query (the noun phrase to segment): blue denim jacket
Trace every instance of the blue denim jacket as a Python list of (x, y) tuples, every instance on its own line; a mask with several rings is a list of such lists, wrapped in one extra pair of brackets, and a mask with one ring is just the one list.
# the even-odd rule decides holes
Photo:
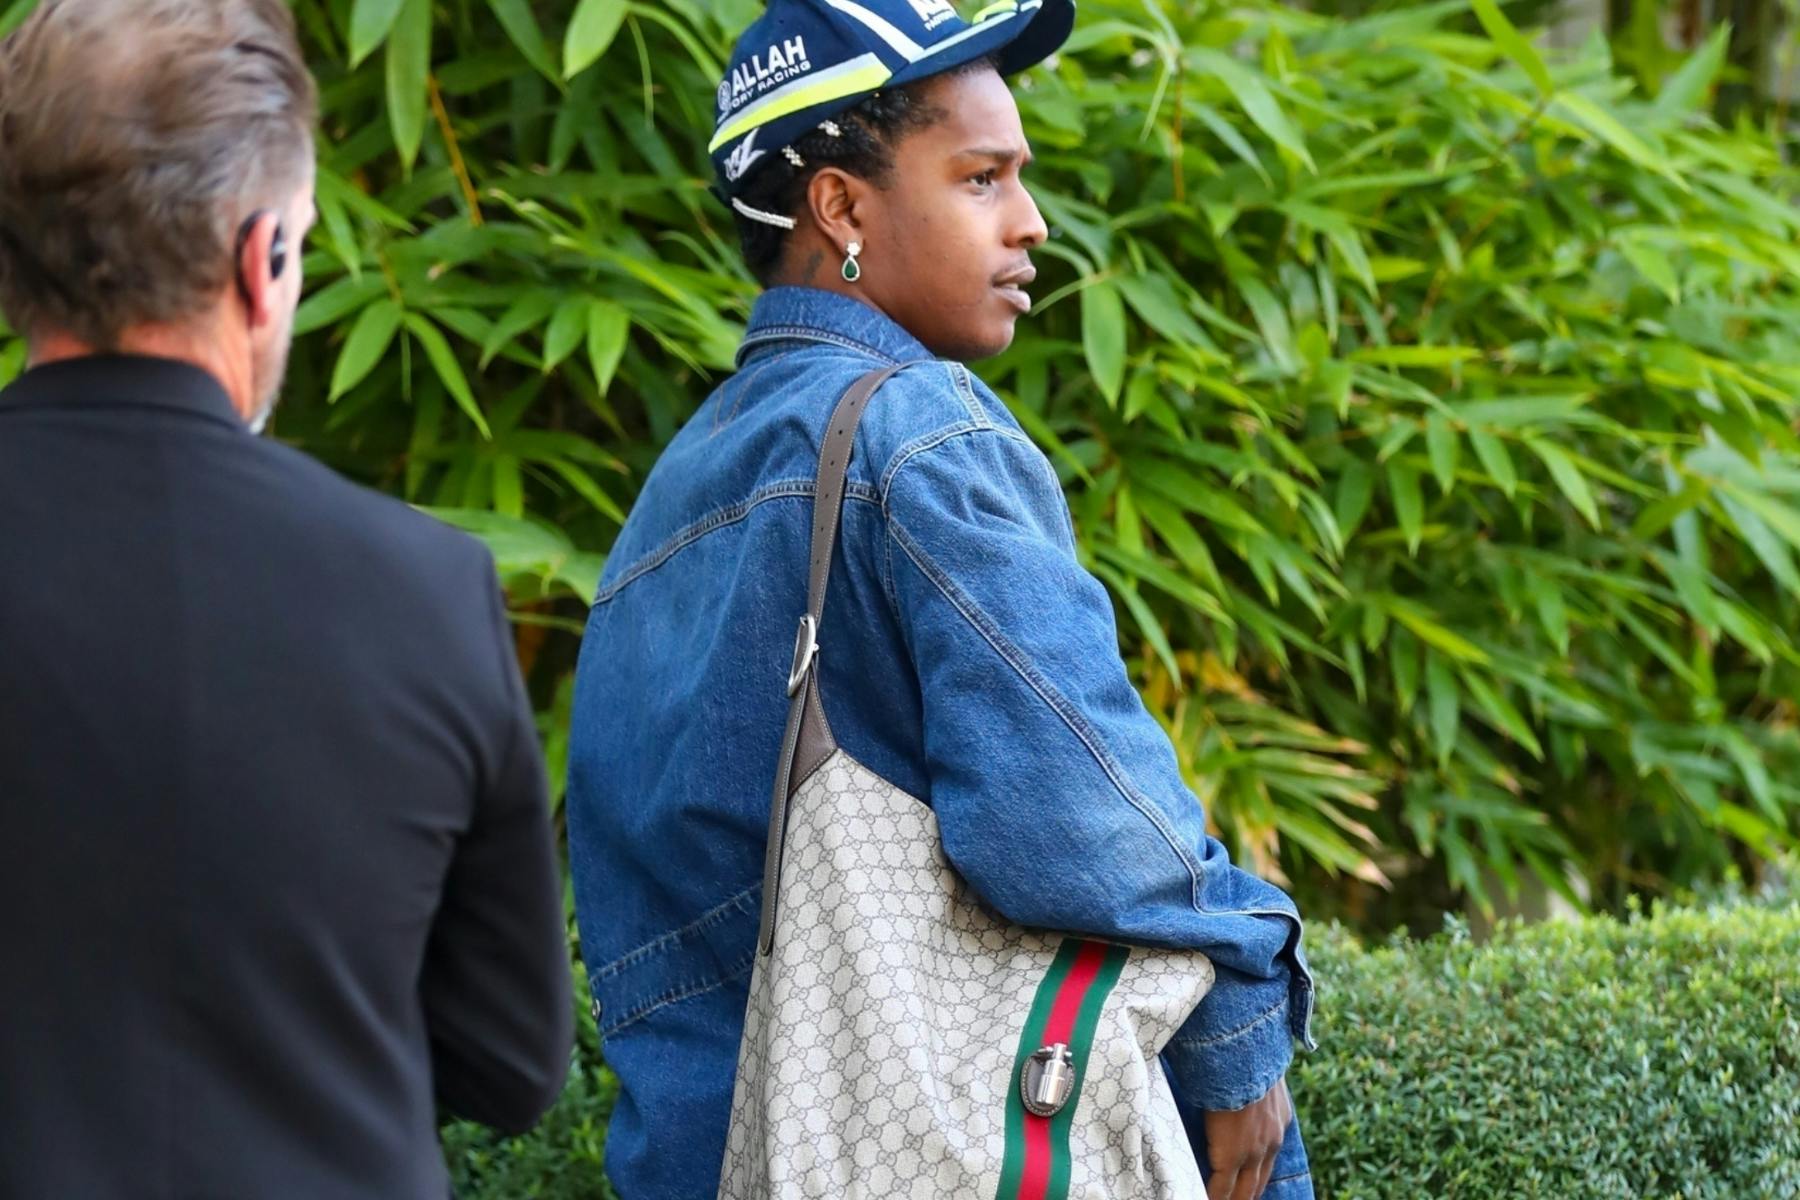
[[(959, 364), (936, 360), (902, 328), (868, 306), (826, 292), (782, 287), (759, 298), (733, 377), (714, 392), (662, 454), (610, 556), (588, 624), (575, 693), (567, 813), (580, 933), (607, 1057), (622, 1086), (607, 1140), (607, 1168), (623, 1200), (700, 1200), (716, 1192), (757, 929), (769, 799), (787, 706), (784, 684), (805, 592), (810, 509), (818, 444), (830, 409), (855, 378), (881, 363), (910, 363), (872, 401), (857, 437), (833, 581), (820, 630), (821, 683), (837, 740), (850, 755), (934, 808), (949, 859), (988, 903), (1015, 923), (1207, 952), (1218, 982), (1164, 1054), (1165, 1068), (1197, 1138), (1200, 1111), (1237, 1108), (1257, 1098), (1287, 1070), (1295, 1036), (1307, 1042), (1313, 991), (1293, 902), (1275, 887), (1233, 867), (1180, 774), (1172, 747), (1127, 678), (1109, 596), (1078, 563), (1068, 508), (1052, 469), (996, 396)], [(1291, 1128), (1269, 1200), (1311, 1196), (1304, 1147)]]

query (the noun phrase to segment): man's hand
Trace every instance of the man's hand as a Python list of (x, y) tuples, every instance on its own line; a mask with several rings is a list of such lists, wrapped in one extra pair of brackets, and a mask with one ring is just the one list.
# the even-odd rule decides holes
[(1207, 1190), (1208, 1200), (1258, 1200), (1270, 1180), (1275, 1160), (1294, 1112), (1284, 1078), (1259, 1100), (1235, 1111), (1207, 1112), (1204, 1117), (1206, 1141), (1213, 1172)]

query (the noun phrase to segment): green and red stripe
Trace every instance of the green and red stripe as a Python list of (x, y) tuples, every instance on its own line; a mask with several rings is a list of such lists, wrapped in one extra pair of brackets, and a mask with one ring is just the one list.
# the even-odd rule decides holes
[[(1080, 1100), (1090, 1052), (1102, 1010), (1130, 954), (1127, 946), (1065, 938), (1037, 991), (1019, 1043), (1008, 1093), (1006, 1115), (1006, 1148), (997, 1200), (1068, 1200), (1071, 1179), (1070, 1128)], [(1025, 1061), (1040, 1048), (1061, 1042), (1071, 1049), (1075, 1068), (1074, 1093), (1066, 1106), (1053, 1117), (1038, 1117), (1025, 1109), (1019, 1084)]]

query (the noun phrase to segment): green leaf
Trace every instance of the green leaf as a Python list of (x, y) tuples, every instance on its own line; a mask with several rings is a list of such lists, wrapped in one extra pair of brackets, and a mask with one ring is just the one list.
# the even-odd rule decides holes
[(1590, 526), (1597, 529), (1599, 525), (1597, 508), (1586, 478), (1568, 455), (1559, 446), (1532, 437), (1527, 443), (1545, 465), (1557, 486)]
[(1618, 247), (1621, 253), (1646, 281), (1667, 296), (1671, 303), (1680, 303), (1680, 285), (1674, 266), (1666, 254), (1659, 248), (1646, 242), (1627, 239), (1620, 242)]
[(631, 322), (628, 312), (620, 305), (605, 301), (596, 301), (590, 306), (588, 314), (588, 350), (600, 393), (606, 395), (625, 350)]
[(1460, 440), (1443, 414), (1433, 413), (1426, 421), (1426, 440), (1432, 471), (1442, 494), (1448, 495), (1453, 489), (1460, 451)]
[(1511, 498), (1515, 493), (1517, 481), (1516, 472), (1509, 453), (1504, 444), (1497, 436), (1484, 430), (1472, 429), (1469, 433), (1469, 439), (1481, 464), (1507, 497)]
[(1488, 654), (1465, 638), (1441, 624), (1421, 606), (1398, 598), (1389, 598), (1386, 606), (1396, 620), (1429, 645), (1452, 656), (1460, 661), (1477, 665), (1485, 665), (1489, 660)]
[(564, 46), (564, 76), (572, 79), (599, 59), (611, 45), (627, 14), (627, 0), (580, 0), (567, 31)]
[(1574, 93), (1561, 93), (1556, 103), (1602, 141), (1629, 160), (1668, 179), (1685, 190), (1688, 186), (1665, 156), (1654, 149), (1613, 115), (1585, 96)]
[(1093, 379), (1110, 407), (1116, 407), (1124, 377), (1127, 332), (1124, 308), (1118, 289), (1110, 282), (1102, 281), (1085, 288), (1082, 293), (1082, 323), (1083, 345)]
[(423, 349), (434, 370), (451, 396), (476, 426), (484, 440), (491, 440), (491, 430), (473, 395), (466, 377), (451, 348), (441, 332), (429, 321), (420, 314), (410, 313), (405, 316), (405, 325)]
[(1194, 46), (1184, 52), (1190, 64), (1201, 75), (1211, 75), (1222, 82), (1252, 122), (1276, 143), (1293, 154), (1311, 171), (1317, 170), (1303, 138), (1274, 97), (1261, 74), (1227, 54), (1207, 47)]
[(1557, 89), (1541, 56), (1505, 15), (1494, 0), (1470, 0), (1470, 4), (1477, 19), (1500, 50), (1523, 69), (1541, 95), (1548, 97)]
[(1480, 711), (1493, 725), (1523, 747), (1536, 759), (1543, 760), (1543, 751), (1538, 739), (1517, 709), (1505, 696), (1491, 687), (1485, 679), (1473, 672), (1464, 672), (1461, 677), (1464, 686)]
[(1721, 22), (1702, 47), (1687, 56), (1679, 69), (1665, 80), (1652, 109), (1659, 122), (1669, 122), (1702, 108), (1724, 64), (1731, 33), (1730, 25)]
[(388, 113), (396, 150), (403, 165), (409, 169), (416, 159), (423, 135), (427, 107), (432, 35), (431, 0), (403, 0), (401, 11), (393, 24), (386, 55), (386, 85)]
[(1423, 525), (1423, 501), (1419, 474), (1417, 470), (1395, 458), (1385, 466), (1387, 484), (1398, 524), (1406, 540), (1409, 552), (1416, 554), (1421, 541)]
[(580, 343), (589, 326), (587, 316), (591, 301), (589, 297), (577, 295), (564, 300), (557, 308), (545, 329), (544, 340), (543, 372), (548, 373), (570, 355)]
[(529, 64), (547, 78), (560, 85), (561, 79), (557, 72), (542, 31), (532, 11), (529, 0), (488, 0), (489, 6), (511, 40)]
[(351, 10), (349, 47), (351, 67), (356, 67), (388, 36), (406, 0), (355, 0)]
[(363, 380), (373, 369), (387, 351), (401, 323), (403, 314), (401, 308), (390, 299), (381, 299), (364, 309), (351, 328), (335, 366), (329, 392), (329, 400), (335, 401)]
[(1460, 697), (1455, 675), (1447, 663), (1436, 654), (1426, 654), (1426, 684), (1430, 733), (1438, 752), (1438, 763), (1440, 770), (1446, 766), (1456, 746), (1460, 712)]

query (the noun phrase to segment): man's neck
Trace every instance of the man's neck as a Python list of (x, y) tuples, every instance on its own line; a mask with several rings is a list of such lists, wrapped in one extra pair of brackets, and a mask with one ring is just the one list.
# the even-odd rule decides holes
[(188, 363), (209, 373), (221, 384), (238, 412), (247, 421), (252, 419), (254, 383), (249, 374), (248, 354), (235, 356), (221, 352), (215, 339), (199, 336), (192, 330), (170, 326), (144, 325), (124, 331), (115, 346), (102, 350), (66, 333), (50, 332), (29, 338), (29, 365), (38, 366), (108, 353), (149, 356)]

